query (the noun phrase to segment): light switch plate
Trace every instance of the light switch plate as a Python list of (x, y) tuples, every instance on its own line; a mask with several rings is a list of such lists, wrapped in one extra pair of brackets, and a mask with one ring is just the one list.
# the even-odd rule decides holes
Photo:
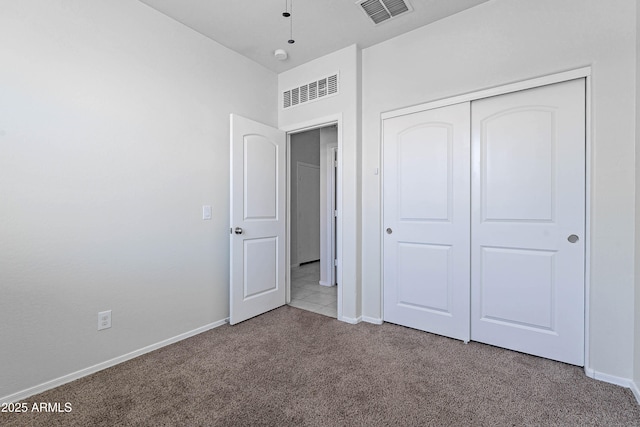
[(203, 221), (204, 220), (211, 220), (212, 218), (212, 209), (210, 205), (203, 205), (202, 214)]

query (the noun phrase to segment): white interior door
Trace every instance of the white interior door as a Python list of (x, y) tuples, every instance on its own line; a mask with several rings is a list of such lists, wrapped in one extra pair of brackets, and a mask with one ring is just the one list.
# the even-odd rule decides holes
[(320, 259), (320, 215), (321, 211), (320, 202), (320, 166), (297, 161), (297, 210), (297, 260), (299, 264), (305, 262), (316, 261)]
[(383, 240), (384, 320), (391, 322), (467, 341), (469, 337), (470, 213), (469, 209), (470, 197), (470, 103), (463, 103), (384, 120), (383, 125), (383, 167), (384, 221)]
[(486, 343), (577, 365), (584, 365), (584, 252), (585, 218), (585, 84), (582, 79), (476, 101), (472, 103), (472, 269), (472, 340)]
[(285, 213), (286, 205), (285, 192), (285, 133), (279, 130), (236, 115), (231, 114), (231, 159), (230, 218), (231, 222), (230, 253), (230, 323), (235, 324), (285, 304)]

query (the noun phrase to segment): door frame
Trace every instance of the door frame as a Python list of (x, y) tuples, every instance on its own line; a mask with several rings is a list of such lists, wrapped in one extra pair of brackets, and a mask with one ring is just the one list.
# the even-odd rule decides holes
[[(539, 77), (506, 84), (490, 88), (467, 93), (447, 98), (439, 99), (417, 105), (386, 112), (380, 115), (381, 130), (386, 119), (465, 102), (470, 102), (486, 98), (582, 78), (585, 79), (585, 172), (585, 258), (584, 285), (585, 289), (584, 314), (584, 373), (591, 378), (597, 377), (595, 371), (591, 368), (590, 355), (590, 288), (591, 266), (590, 262), (591, 254), (591, 203), (592, 185), (591, 181), (593, 160), (592, 155), (592, 70), (589, 66)], [(383, 245), (384, 194), (380, 187), (380, 202), (379, 209), (381, 221), (379, 233), (380, 243), (380, 270), (381, 284), (380, 288), (381, 316), (384, 311), (384, 283), (383, 258), (384, 254)], [(379, 157), (382, 158), (383, 145), (381, 140)], [(384, 178), (384, 170), (381, 166), (381, 172), (380, 183)]]
[(336, 192), (338, 216), (336, 222), (336, 249), (335, 258), (337, 262), (336, 271), (336, 283), (338, 284), (337, 301), (337, 319), (343, 321), (343, 289), (344, 289), (342, 277), (342, 220), (343, 216), (342, 191), (342, 179), (343, 175), (342, 160), (342, 138), (343, 121), (342, 114), (336, 114), (281, 127), (278, 128), (286, 133), (286, 213), (286, 224), (285, 255), (287, 268), (285, 276), (285, 291), (287, 304), (291, 303), (291, 277), (290, 273), (291, 245), (291, 220), (290, 216), (291, 208), (291, 184), (290, 180), (291, 174), (291, 135), (307, 131), (335, 125), (337, 126), (337, 153), (338, 151)]
[(337, 231), (336, 227), (337, 223), (337, 217), (335, 213), (339, 210), (336, 203), (337, 199), (337, 187), (338, 189), (337, 173), (338, 149), (337, 144), (327, 144), (327, 183), (327, 197), (329, 202), (327, 206), (328, 210), (327, 214), (329, 221), (329, 225), (327, 225), (327, 253), (331, 262), (331, 271), (329, 276), (330, 286), (337, 285), (337, 271), (336, 259)]

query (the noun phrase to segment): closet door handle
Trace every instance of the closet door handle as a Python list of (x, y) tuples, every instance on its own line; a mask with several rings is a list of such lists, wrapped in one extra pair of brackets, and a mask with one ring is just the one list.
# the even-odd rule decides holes
[(243, 229), (239, 227), (236, 227), (234, 231), (236, 235), (237, 233), (238, 235), (243, 233)]
[(393, 230), (391, 228), (387, 228), (386, 231), (387, 234), (392, 234)]
[(579, 239), (578, 235), (572, 234), (568, 236), (567, 240), (571, 243), (576, 243)]

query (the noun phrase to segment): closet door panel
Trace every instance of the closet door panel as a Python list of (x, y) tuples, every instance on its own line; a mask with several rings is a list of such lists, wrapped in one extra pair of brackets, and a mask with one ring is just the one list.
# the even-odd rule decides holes
[(482, 199), (482, 221), (514, 221), (547, 222), (553, 221), (555, 200), (554, 171), (556, 146), (554, 112), (553, 108), (535, 107), (524, 107), (511, 109), (486, 119), (483, 124), (480, 149), (482, 169), (481, 181)]
[(383, 139), (383, 242), (384, 320), (390, 322), (468, 341), (469, 337), (469, 285), (470, 263), (469, 208), (470, 188), (469, 137), (470, 119), (469, 103), (465, 103), (384, 120)]
[(585, 82), (580, 79), (472, 102), (472, 210), (471, 339), (576, 365), (584, 364), (584, 252), (585, 216)]

